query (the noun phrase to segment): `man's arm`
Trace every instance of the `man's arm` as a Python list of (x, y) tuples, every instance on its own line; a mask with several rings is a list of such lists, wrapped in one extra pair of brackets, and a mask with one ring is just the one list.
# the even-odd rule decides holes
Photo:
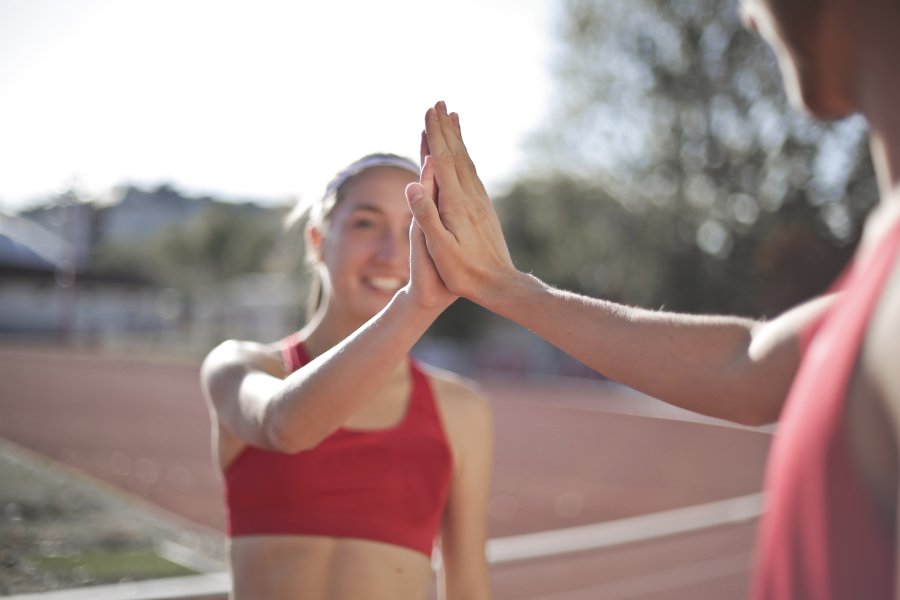
[(800, 360), (799, 332), (827, 309), (833, 298), (824, 297), (800, 306), (767, 323), (737, 317), (693, 315), (662, 312), (620, 305), (555, 289), (531, 276), (521, 274), (511, 280), (507, 293), (484, 304), (491, 310), (530, 329), (551, 343), (608, 377), (672, 404), (707, 415), (752, 425), (768, 423), (777, 419)]
[(519, 272), (512, 263), (497, 216), (462, 141), (458, 117), (440, 103), (426, 114), (426, 137), (430, 156), (425, 160), (435, 168), (437, 198), (411, 184), (407, 194), (415, 218), (425, 232), (428, 250), (445, 284), (451, 290), (531, 330), (602, 374), (675, 405), (708, 415), (753, 425), (776, 420), (799, 363), (799, 332), (824, 312), (832, 299), (821, 298), (801, 306), (766, 324), (735, 317), (699, 316), (660, 312), (620, 305), (555, 289), (530, 275)]

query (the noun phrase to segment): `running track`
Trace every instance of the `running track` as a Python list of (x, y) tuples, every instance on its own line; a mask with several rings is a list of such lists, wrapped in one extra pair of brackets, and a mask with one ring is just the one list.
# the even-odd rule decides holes
[[(767, 431), (733, 427), (707, 419), (702, 420), (615, 385), (595, 381), (502, 379), (484, 376), (478, 379), (493, 403), (496, 437), (496, 460), (490, 512), (490, 537), (500, 538), (614, 521), (758, 493), (770, 435)], [(21, 348), (0, 346), (0, 435), (127, 490), (204, 527), (222, 530), (224, 521), (220, 486), (212, 466), (207, 412), (197, 384), (197, 365)], [(656, 521), (634, 520), (625, 522), (630, 529), (649, 528), (638, 542), (604, 544), (602, 548), (495, 564), (492, 569), (495, 599), (580, 600), (589, 598), (662, 600), (745, 597), (756, 521), (748, 520), (658, 537)], [(681, 516), (668, 518), (677, 526)]]

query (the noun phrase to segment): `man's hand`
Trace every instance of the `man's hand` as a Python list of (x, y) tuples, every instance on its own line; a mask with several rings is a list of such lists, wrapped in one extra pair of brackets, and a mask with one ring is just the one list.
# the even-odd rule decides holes
[(444, 103), (440, 102), (426, 113), (426, 125), (422, 145), (425, 169), (434, 173), (433, 185), (410, 184), (407, 188), (407, 196), (414, 218), (424, 233), (428, 251), (443, 281), (451, 292), (483, 305), (502, 292), (503, 287), (518, 275), (509, 255), (497, 215), (463, 143), (457, 114), (447, 114)]

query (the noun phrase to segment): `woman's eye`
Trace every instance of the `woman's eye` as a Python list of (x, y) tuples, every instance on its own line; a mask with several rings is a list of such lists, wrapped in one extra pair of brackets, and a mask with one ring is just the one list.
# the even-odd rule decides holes
[(369, 219), (359, 219), (352, 222), (351, 227), (355, 229), (369, 229), (375, 227), (375, 222)]

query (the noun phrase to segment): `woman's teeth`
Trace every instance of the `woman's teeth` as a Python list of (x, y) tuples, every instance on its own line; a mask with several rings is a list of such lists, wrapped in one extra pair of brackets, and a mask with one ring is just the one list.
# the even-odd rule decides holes
[(400, 279), (391, 277), (370, 277), (366, 279), (370, 285), (380, 290), (388, 292), (393, 292), (401, 288), (406, 283)]

